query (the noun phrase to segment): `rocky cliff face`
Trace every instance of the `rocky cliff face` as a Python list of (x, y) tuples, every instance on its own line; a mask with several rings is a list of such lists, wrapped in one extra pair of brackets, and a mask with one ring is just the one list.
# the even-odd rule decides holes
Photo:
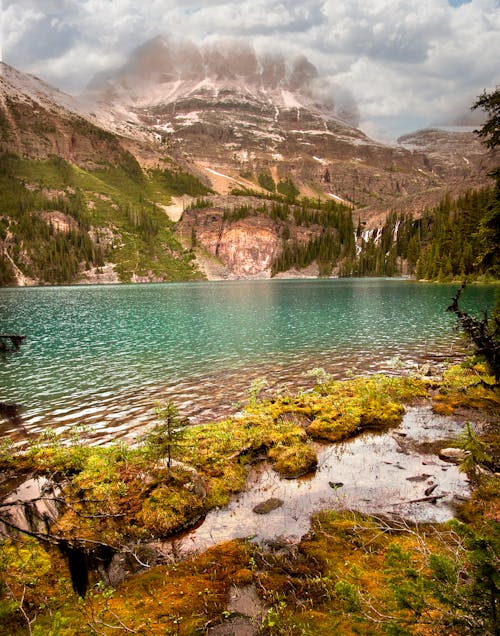
[(225, 267), (230, 277), (241, 278), (259, 277), (264, 278), (269, 277), (273, 258), (279, 246), (279, 229), (271, 219), (264, 217), (251, 217), (231, 222), (224, 220), (224, 212), (220, 209), (205, 209), (186, 212), (179, 228), (185, 236), (194, 236), (197, 245), (202, 247), (221, 262)]
[(428, 129), (419, 131), (400, 137), (397, 142), (403, 147), (415, 153), (423, 156), (425, 165), (433, 171), (440, 179), (451, 179), (458, 183), (465, 181), (470, 182), (471, 178), (482, 176), (493, 167), (493, 156), (486, 152), (472, 128), (450, 128), (446, 129)]
[(235, 276), (244, 278), (253, 277), (269, 277), (272, 263), (278, 244), (278, 238), (272, 223), (268, 218), (253, 218), (235, 222), (222, 228), (214, 252)]
[(77, 102), (71, 97), (52, 88), (37, 78), (20, 73), (6, 64), (0, 63), (0, 152), (15, 152), (20, 155), (35, 159), (55, 155), (82, 166), (97, 166), (105, 161), (113, 162), (125, 151), (117, 136), (101, 129), (81, 114)]
[(86, 115), (73, 99), (33, 77), (1, 64), (0, 73), (0, 284), (25, 284), (172, 280), (200, 277), (193, 269), (189, 258), (175, 238), (162, 204), (169, 202), (169, 192), (161, 179), (161, 168), (154, 175), (142, 169), (134, 155), (145, 157), (157, 165), (161, 157), (156, 148), (142, 141), (124, 137), (98, 126), (90, 115)]
[[(185, 242), (193, 242), (199, 248), (206, 251), (224, 266), (224, 273), (219, 272), (214, 276), (207, 272), (210, 278), (270, 278), (273, 261), (282, 251), (284, 235), (295, 242), (306, 242), (322, 233), (323, 229), (318, 224), (305, 227), (278, 219), (274, 220), (262, 214), (245, 216), (245, 218), (233, 220), (226, 218), (227, 212), (221, 206), (208, 208), (187, 210), (184, 214), (178, 229), (184, 237)], [(251, 205), (251, 198), (246, 200)]]

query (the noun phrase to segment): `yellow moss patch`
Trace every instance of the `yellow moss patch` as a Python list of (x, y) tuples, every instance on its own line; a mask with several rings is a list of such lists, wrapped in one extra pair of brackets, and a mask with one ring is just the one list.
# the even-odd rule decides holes
[(455, 365), (446, 370), (437, 395), (433, 398), (433, 411), (439, 414), (446, 415), (452, 414), (457, 409), (468, 409), (481, 410), (492, 413), (498, 413), (500, 409), (500, 391), (494, 387), (495, 381), (494, 377), (487, 375), (484, 365), (477, 364), (472, 367)]
[(357, 413), (354, 408), (344, 411), (342, 415), (332, 417), (324, 414), (320, 417), (315, 419), (307, 429), (308, 434), (313, 438), (330, 442), (337, 442), (353, 436), (359, 429), (361, 422), (361, 412), (359, 408)]
[(380, 428), (384, 429), (390, 427), (394, 427), (400, 424), (405, 410), (402, 404), (391, 401), (383, 402), (372, 398), (364, 408), (361, 418), (361, 424), (363, 428)]
[(250, 569), (246, 568), (241, 568), (243, 569), (237, 571), (234, 576), (234, 580), (233, 581), (235, 585), (242, 587), (251, 584), (253, 580), (253, 573)]
[(226, 503), (230, 494), (243, 489), (250, 459), (257, 454), (266, 454), (278, 472), (287, 475), (302, 474), (313, 468), (317, 461), (315, 451), (309, 446), (307, 435), (301, 426), (291, 421), (274, 420), (269, 416), (267, 403), (265, 403), (261, 414), (249, 413), (238, 419), (231, 419), (216, 423), (194, 428), (186, 433), (180, 451), (180, 456), (183, 461), (193, 466), (207, 478), (208, 500), (207, 505), (222, 505)]
[[(168, 469), (152, 462), (145, 472), (142, 459), (135, 466), (128, 463), (116, 464), (110, 474), (102, 457), (96, 456), (65, 490), (64, 495), (70, 505), (61, 515), (55, 526), (56, 531), (70, 538), (78, 537), (107, 542), (115, 546), (127, 541), (147, 538), (153, 536), (164, 536), (181, 529), (198, 519), (205, 510), (205, 503), (202, 495), (192, 482), (192, 473), (179, 467)], [(92, 478), (100, 466), (104, 467), (102, 479), (94, 482)]]
[(268, 452), (269, 459), (273, 462), (273, 466), (276, 471), (286, 477), (295, 477), (306, 474), (315, 468), (318, 462), (316, 451), (310, 446), (303, 444), (304, 445), (287, 448), (273, 447)]
[(454, 406), (448, 402), (444, 400), (443, 396), (435, 396), (433, 405), (432, 410), (435, 414), (440, 415), (447, 416), (453, 414), (455, 410)]
[(391, 378), (379, 375), (375, 375), (367, 378), (359, 378), (347, 381), (331, 381), (317, 386), (314, 392), (302, 394), (293, 397), (287, 396), (252, 404), (246, 409), (249, 414), (264, 415), (274, 421), (293, 421), (294, 416), (298, 421), (306, 419), (305, 428), (311, 437), (331, 442), (340, 441), (355, 434), (362, 428), (384, 428), (398, 425), (404, 412), (402, 402), (426, 395), (426, 388), (423, 382), (415, 378)]
[(246, 467), (236, 463), (225, 466), (223, 471), (219, 477), (210, 477), (207, 481), (207, 492), (206, 509), (228, 505), (230, 495), (241, 491), (245, 487), (247, 472)]
[(185, 488), (171, 487), (163, 485), (155, 489), (144, 502), (141, 510), (137, 516), (137, 522), (147, 530), (151, 536), (166, 536), (185, 528), (204, 512), (203, 504), (199, 497)]

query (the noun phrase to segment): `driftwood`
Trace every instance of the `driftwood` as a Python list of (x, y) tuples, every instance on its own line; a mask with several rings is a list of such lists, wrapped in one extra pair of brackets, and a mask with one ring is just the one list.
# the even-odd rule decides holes
[(465, 333), (472, 341), (478, 354), (484, 356), (495, 376), (495, 385), (489, 385), (483, 382), (488, 388), (496, 388), (500, 381), (500, 321), (497, 316), (490, 322), (486, 311), (484, 311), (482, 319), (476, 318), (461, 310), (458, 303), (461, 295), (466, 286), (464, 282), (458, 290), (447, 310), (453, 313), (457, 316), (460, 325)]
[(430, 486), (424, 491), (424, 495), (426, 496), (430, 496), (434, 491), (437, 487), (437, 484), (434, 484)]
[(409, 501), (405, 503), (412, 503), (427, 502), (436, 503), (437, 500), (443, 498), (447, 495), (442, 494), (444, 495), (431, 495)]

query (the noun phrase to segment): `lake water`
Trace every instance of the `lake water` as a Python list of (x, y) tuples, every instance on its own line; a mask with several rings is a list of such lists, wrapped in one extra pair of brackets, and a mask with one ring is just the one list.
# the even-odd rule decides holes
[[(416, 283), (392, 279), (280, 280), (184, 283), (147, 285), (16, 288), (0, 289), (0, 333), (15, 333), (28, 336), (18, 352), (0, 357), (0, 401), (23, 404), (23, 436), (51, 426), (61, 431), (78, 424), (89, 425), (99, 443), (115, 437), (132, 437), (154, 420), (154, 403), (171, 397), (195, 423), (231, 413), (246, 396), (252, 380), (265, 375), (273, 389), (312, 385), (306, 371), (320, 366), (340, 379), (352, 373), (398, 370), (459, 355), (464, 348), (453, 316), (445, 311), (458, 286)], [(465, 290), (464, 308), (478, 310), (493, 305), (494, 287), (476, 285)], [(4, 432), (15, 433), (4, 425)]]

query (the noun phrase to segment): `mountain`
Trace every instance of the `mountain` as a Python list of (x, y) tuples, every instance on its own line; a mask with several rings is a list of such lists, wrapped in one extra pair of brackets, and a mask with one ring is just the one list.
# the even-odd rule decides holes
[[(215, 43), (204, 47), (157, 37), (136, 50), (124, 66), (113, 73), (96, 77), (78, 100), (2, 63), (0, 81), (1, 211), (0, 239), (4, 254), (0, 271), (1, 282), (147, 281), (197, 278), (267, 276), (287, 270), (311, 273), (353, 273), (365, 237), (376, 236), (388, 217), (404, 212), (420, 215), (450, 191), (456, 194), (487, 183), (486, 172), (493, 166), (491, 157), (470, 131), (428, 130), (407, 135), (391, 146), (372, 140), (357, 128), (357, 107), (348, 92), (328, 85), (305, 58), (289, 59), (274, 55), (260, 55), (236, 42)], [(28, 227), (37, 227), (38, 239)], [(358, 226), (355, 241), (353, 216)]]
[(37, 79), (2, 64), (0, 80), (0, 283), (11, 284), (171, 280), (197, 278), (201, 276), (192, 260), (192, 254), (184, 249), (175, 236), (172, 222), (164, 210), (171, 201), (171, 189), (168, 184), (174, 179), (181, 179), (197, 194), (207, 193), (208, 189), (169, 160), (162, 162), (160, 154), (152, 152), (157, 168), (149, 170), (137, 162), (135, 155), (144, 154), (148, 147), (98, 126), (75, 100)]
[(347, 92), (337, 89), (320, 79), (314, 66), (304, 58), (286, 60), (283, 56), (258, 55), (249, 47), (237, 42), (216, 43), (202, 48), (188, 42), (177, 42), (159, 37), (148, 42), (134, 52), (126, 64), (115, 73), (95, 78), (85, 96), (96, 102), (109, 125), (126, 134), (150, 134), (175, 157), (206, 178), (219, 193), (226, 193), (243, 180), (257, 184), (260, 175), (270, 175), (276, 182), (290, 178), (303, 195), (346, 199), (357, 207), (366, 207), (368, 216), (400, 204), (406, 206), (406, 197), (434, 190), (434, 203), (449, 189), (458, 190), (484, 182), (487, 163), (484, 149), (471, 133), (448, 133), (454, 140), (453, 156), (447, 162), (419, 141), (422, 136), (427, 139), (427, 133), (417, 133), (395, 145), (382, 144), (371, 139), (355, 127), (358, 118), (357, 107)]

